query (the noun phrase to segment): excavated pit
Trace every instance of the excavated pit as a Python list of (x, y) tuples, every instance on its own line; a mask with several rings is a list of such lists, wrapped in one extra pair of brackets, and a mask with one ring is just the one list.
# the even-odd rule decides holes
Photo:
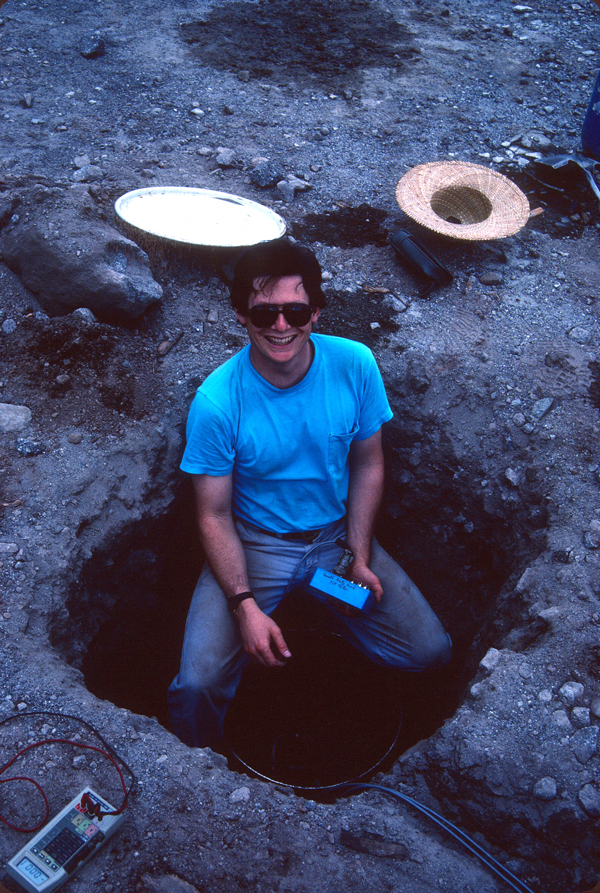
[[(415, 580), (442, 620), (454, 641), (454, 654), (449, 668), (420, 674), (402, 674), (395, 692), (404, 705), (401, 734), (385, 733), (393, 751), (382, 745), (387, 764), (417, 741), (429, 736), (456, 710), (484, 652), (492, 645), (507, 644), (519, 651), (541, 632), (520, 623), (520, 602), (512, 584), (540, 547), (537, 541), (545, 523), (543, 500), (532, 483), (527, 496), (527, 511), (514, 495), (492, 486), (484, 497), (474, 481), (481, 479), (481, 468), (460, 466), (434, 422), (421, 430), (421, 466), (416, 470), (410, 434), (411, 420), (404, 417), (387, 438), (389, 487), (378, 531), (379, 540)], [(184, 481), (167, 515), (147, 518), (95, 552), (82, 569), (66, 600), (66, 609), (52, 621), (52, 643), (68, 661), (82, 670), (90, 692), (136, 713), (154, 716), (168, 728), (166, 691), (177, 670), (187, 607), (203, 560), (194, 526), (191, 492)], [(381, 710), (382, 724), (391, 722), (384, 697)], [(302, 785), (311, 787), (311, 773), (302, 772)], [(311, 620), (303, 614), (302, 623), (310, 628)], [(315, 685), (307, 683), (307, 700)], [(291, 627), (299, 625), (292, 611)]]

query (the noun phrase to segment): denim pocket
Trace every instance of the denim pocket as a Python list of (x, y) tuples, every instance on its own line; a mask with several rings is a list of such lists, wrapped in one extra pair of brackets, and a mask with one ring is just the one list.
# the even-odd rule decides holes
[(348, 456), (351, 444), (357, 430), (354, 430), (346, 434), (329, 434), (328, 459), (328, 469), (331, 474), (335, 474), (344, 469), (348, 460)]

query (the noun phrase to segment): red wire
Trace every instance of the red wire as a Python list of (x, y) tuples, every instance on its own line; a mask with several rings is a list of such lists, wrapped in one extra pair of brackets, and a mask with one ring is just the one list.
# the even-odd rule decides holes
[(42, 828), (49, 816), (50, 810), (48, 800), (44, 791), (39, 783), (32, 778), (20, 776), (16, 776), (5, 779), (0, 779), (0, 784), (16, 781), (24, 781), (29, 782), (36, 786), (43, 798), (45, 806), (45, 814), (43, 819), (35, 827), (29, 828), (25, 828), (19, 827), (13, 824), (0, 814), (0, 820), (10, 828), (16, 831), (30, 833), (35, 832)]
[[(120, 808), (114, 811), (104, 812), (98, 809), (96, 803), (91, 809), (88, 803), (82, 801), (82, 805), (99, 818), (109, 815), (117, 815), (123, 812), (128, 804), (128, 793), (123, 774), (116, 760), (107, 752), (97, 747), (66, 739), (46, 739), (29, 745), (20, 751), (0, 769), (0, 775), (16, 762), (20, 757), (29, 751), (38, 747), (50, 744), (66, 744), (96, 752), (107, 758), (117, 770), (124, 793), (124, 801)], [(0, 779), (0, 784), (20, 780), (29, 782), (35, 785), (42, 795), (45, 805), (45, 815), (41, 822), (34, 828), (20, 828), (10, 823), (5, 817), (0, 814), (0, 821), (14, 830), (30, 833), (39, 830), (45, 823), (49, 815), (49, 805), (47, 797), (42, 788), (33, 778), (19, 776)]]

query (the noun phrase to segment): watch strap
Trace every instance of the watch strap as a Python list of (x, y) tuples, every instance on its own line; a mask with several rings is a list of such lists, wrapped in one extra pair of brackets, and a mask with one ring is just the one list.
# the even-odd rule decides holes
[(254, 599), (254, 594), (250, 591), (246, 591), (232, 596), (227, 598), (227, 605), (230, 613), (234, 614), (239, 606), (243, 601), (251, 598)]

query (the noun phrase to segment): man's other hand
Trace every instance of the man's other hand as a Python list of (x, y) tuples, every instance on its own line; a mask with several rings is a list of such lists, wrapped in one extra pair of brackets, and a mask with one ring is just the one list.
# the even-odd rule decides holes
[(356, 583), (367, 587), (372, 593), (377, 603), (379, 603), (383, 595), (383, 589), (380, 581), (376, 574), (365, 564), (355, 561), (350, 564), (347, 574), (348, 579)]
[(248, 599), (240, 603), (236, 611), (244, 651), (252, 658), (265, 667), (284, 666), (291, 655), (280, 629), (274, 621), (260, 609), (254, 599)]

